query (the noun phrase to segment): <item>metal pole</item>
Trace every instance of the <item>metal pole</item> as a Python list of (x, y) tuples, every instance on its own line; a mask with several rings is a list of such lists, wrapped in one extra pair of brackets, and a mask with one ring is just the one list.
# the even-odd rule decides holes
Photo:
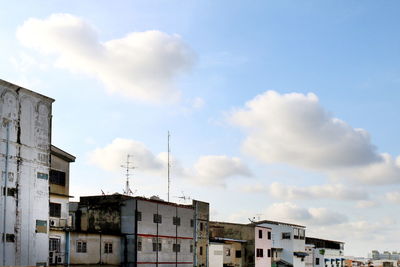
[(7, 265), (6, 264), (6, 227), (7, 207), (7, 196), (8, 176), (8, 167), (9, 149), (10, 129), (10, 122), (11, 121), (7, 120), (2, 121), (6, 124), (6, 143), (5, 164), (5, 172), (4, 179), (5, 177), (4, 196), (4, 204), (3, 225), (3, 266)]

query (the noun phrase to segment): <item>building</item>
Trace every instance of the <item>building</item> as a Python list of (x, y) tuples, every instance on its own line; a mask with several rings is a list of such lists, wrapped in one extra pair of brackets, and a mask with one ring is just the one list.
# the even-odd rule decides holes
[(305, 257), (308, 255), (305, 250), (305, 226), (287, 223), (280, 222), (274, 221), (264, 220), (256, 222), (254, 223), (260, 226), (268, 227), (272, 229), (272, 266), (284, 266), (305, 267)]
[(2, 236), (0, 250), (0, 265), (47, 265), (49, 253), (49, 229), (48, 225), (49, 213), (49, 184), (52, 104), (55, 100), (0, 79), (0, 162), (2, 171), (1, 176), (1, 186), (2, 190), (0, 208), (1, 213), (0, 232)]
[(320, 266), (329, 267), (345, 267), (344, 248), (344, 243), (339, 241), (335, 241), (316, 238), (306, 237), (306, 251), (308, 255), (306, 257), (306, 265), (316, 267)]
[(260, 226), (253, 224), (242, 224), (222, 222), (210, 222), (210, 240), (213, 244), (209, 247), (214, 253), (209, 255), (210, 263), (220, 262), (220, 252), (221, 246), (216, 246), (217, 243), (222, 244), (223, 252), (223, 266), (241, 266), (246, 267), (271, 266), (271, 249), (272, 245), (271, 238), (271, 228)]
[(371, 254), (372, 259), (375, 260), (395, 260), (399, 261), (400, 259), (400, 253), (396, 251), (391, 252), (387, 251), (385, 251), (382, 253), (376, 250), (373, 250)]
[(71, 213), (73, 217), (74, 227), (71, 233), (70, 252), (70, 264), (101, 264), (133, 266), (140, 265), (153, 266), (207, 266), (208, 252), (208, 231), (209, 207), (208, 203), (193, 200), (192, 205), (182, 205), (164, 201), (156, 197), (148, 198), (127, 196), (118, 194), (113, 195), (81, 197), (79, 203), (71, 205)]
[(50, 197), (49, 210), (49, 264), (51, 265), (68, 263), (69, 261), (68, 247), (69, 241), (69, 229), (71, 226), (71, 221), (69, 217), (69, 198), (71, 197), (69, 194), (69, 183), (70, 163), (75, 161), (75, 157), (72, 155), (52, 145), (51, 148), (51, 166), (49, 178), (49, 186)]

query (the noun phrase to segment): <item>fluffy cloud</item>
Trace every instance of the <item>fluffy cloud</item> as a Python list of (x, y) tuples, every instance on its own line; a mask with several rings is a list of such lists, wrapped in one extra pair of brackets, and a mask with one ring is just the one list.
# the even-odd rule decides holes
[(356, 203), (355, 207), (361, 209), (368, 208), (372, 208), (377, 206), (380, 204), (376, 201), (370, 200), (361, 200)]
[(392, 202), (390, 203), (400, 204), (400, 192), (390, 192), (386, 193), (385, 197), (387, 201)]
[(36, 49), (47, 54), (54, 54), (57, 58), (56, 65), (73, 71), (87, 74), (100, 80), (111, 93), (117, 93), (123, 96), (143, 101), (158, 102), (173, 101), (179, 98), (179, 92), (174, 85), (174, 81), (178, 75), (192, 69), (195, 57), (194, 52), (182, 40), (178, 35), (171, 35), (158, 31), (133, 32), (120, 39), (115, 39), (104, 42), (100, 41), (96, 30), (89, 24), (81, 18), (68, 14), (54, 14), (44, 20), (33, 18), (26, 21), (17, 31), (17, 37), (23, 45)]
[(191, 177), (196, 181), (201, 184), (207, 184), (224, 185), (227, 178), (237, 176), (250, 176), (251, 173), (247, 166), (237, 157), (232, 157), (216, 155), (201, 156), (194, 165), (192, 171)]
[(395, 183), (400, 182), (400, 159), (395, 160), (389, 155), (379, 154), (376, 148), (370, 141), (369, 135), (365, 130), (354, 128), (345, 122), (334, 117), (320, 105), (317, 96), (311, 93), (306, 95), (297, 93), (285, 94), (280, 94), (274, 91), (267, 91), (246, 103), (244, 108), (234, 111), (230, 117), (232, 123), (242, 128), (248, 133), (242, 147), (245, 152), (267, 163), (286, 163), (308, 169), (321, 170), (334, 176), (345, 176), (367, 183)]
[(121, 166), (126, 162), (126, 158), (128, 154), (133, 156), (132, 161), (133, 165), (137, 167), (139, 171), (150, 172), (155, 172), (162, 171), (166, 164), (161, 153), (159, 156), (154, 155), (143, 143), (128, 139), (116, 138), (109, 144), (104, 147), (95, 149), (95, 150), (89, 153), (88, 158), (90, 163), (108, 171), (121, 171)]
[(265, 217), (273, 220), (289, 222), (310, 225), (330, 225), (343, 223), (347, 221), (347, 217), (343, 215), (328, 209), (324, 208), (302, 208), (290, 202), (284, 202), (282, 203), (275, 203), (268, 207), (265, 213)]
[[(116, 138), (109, 144), (103, 147), (95, 149), (88, 154), (88, 159), (91, 164), (108, 171), (116, 171), (121, 172), (121, 166), (125, 161), (128, 154), (133, 156), (132, 160), (137, 172), (144, 172), (156, 175), (165, 175), (167, 166), (167, 152), (163, 152), (155, 154), (142, 143), (137, 141), (128, 139)], [(250, 176), (251, 172), (248, 168), (239, 158), (222, 155), (208, 155), (199, 157), (193, 166), (188, 168), (183, 168), (178, 160), (171, 156), (172, 171), (177, 178), (185, 178), (197, 184), (206, 185), (215, 185), (224, 186), (227, 178), (238, 176)]]

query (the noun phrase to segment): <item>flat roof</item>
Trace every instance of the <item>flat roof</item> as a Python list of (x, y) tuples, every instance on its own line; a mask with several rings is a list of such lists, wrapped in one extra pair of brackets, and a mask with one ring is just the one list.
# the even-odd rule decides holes
[(55, 146), (53, 145), (51, 145), (51, 154), (55, 155), (69, 162), (75, 162), (76, 157)]
[(262, 220), (260, 221), (255, 221), (254, 224), (261, 224), (265, 223), (279, 225), (284, 225), (297, 227), (306, 228), (306, 226), (304, 226), (296, 224), (289, 223), (276, 221), (266, 220)]
[(249, 226), (259, 227), (262, 228), (268, 229), (272, 230), (271, 229), (270, 227), (262, 226), (255, 224), (250, 224), (236, 223), (228, 222), (214, 221), (210, 221), (210, 225), (212, 223), (227, 224), (234, 225)]
[(331, 242), (340, 243), (345, 244), (345, 242), (332, 240), (324, 239), (319, 238), (311, 237), (306, 236), (306, 241), (307, 239), (307, 238), (317, 240)]
[(20, 89), (22, 89), (26, 92), (34, 95), (41, 96), (39, 97), (44, 98), (54, 103), (55, 99), (49, 97), (31, 90), (4, 80), (2, 79), (0, 79), (0, 85), (2, 85), (6, 87), (14, 90), (17, 91)]

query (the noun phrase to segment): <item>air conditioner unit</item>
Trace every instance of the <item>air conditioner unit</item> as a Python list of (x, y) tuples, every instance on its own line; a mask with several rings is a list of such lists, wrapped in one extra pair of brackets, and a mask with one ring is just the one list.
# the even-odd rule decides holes
[(67, 220), (65, 219), (59, 219), (59, 226), (62, 227), (66, 227), (67, 225)]
[(50, 218), (49, 226), (52, 227), (59, 227), (60, 225), (60, 220), (56, 218), (52, 218), (51, 220)]
[(57, 264), (62, 264), (63, 262), (63, 257), (61, 256), (57, 256)]

